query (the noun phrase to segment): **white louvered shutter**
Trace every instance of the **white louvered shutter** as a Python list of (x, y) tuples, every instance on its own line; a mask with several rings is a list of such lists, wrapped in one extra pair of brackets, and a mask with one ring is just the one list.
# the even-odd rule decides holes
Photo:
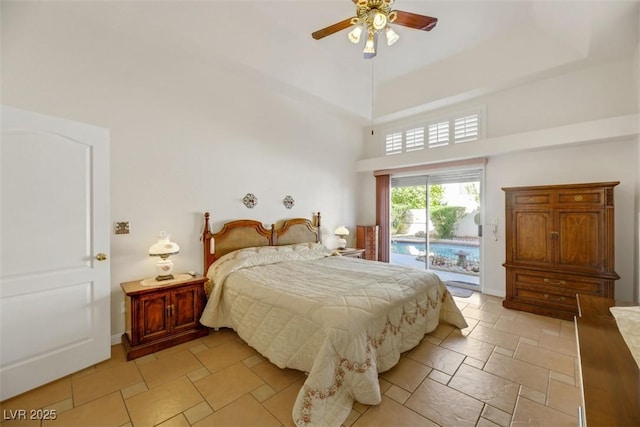
[(458, 118), (454, 119), (454, 142), (456, 143), (469, 141), (478, 139), (479, 135), (479, 116), (476, 114)]
[(388, 155), (400, 153), (402, 152), (402, 132), (395, 132), (386, 135), (385, 142), (385, 154)]
[(405, 131), (405, 147), (407, 152), (420, 150), (424, 149), (425, 143), (425, 134), (424, 127), (420, 127)]
[(434, 123), (429, 125), (428, 146), (431, 148), (446, 145), (449, 143), (449, 121), (442, 121), (444, 122)]

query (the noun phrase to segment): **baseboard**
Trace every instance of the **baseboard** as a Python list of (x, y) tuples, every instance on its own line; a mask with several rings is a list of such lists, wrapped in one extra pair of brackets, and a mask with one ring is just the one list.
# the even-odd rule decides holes
[(111, 346), (116, 345), (121, 343), (121, 338), (122, 334), (111, 335)]

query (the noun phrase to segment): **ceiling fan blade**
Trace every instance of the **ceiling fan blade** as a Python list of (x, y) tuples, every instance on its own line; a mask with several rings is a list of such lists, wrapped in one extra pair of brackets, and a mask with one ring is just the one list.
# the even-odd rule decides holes
[(347, 28), (352, 25), (352, 18), (349, 18), (342, 21), (312, 33), (312, 37), (317, 40), (325, 37)]
[(398, 10), (397, 13), (397, 19), (392, 23), (416, 29), (425, 31), (429, 31), (434, 28), (437, 23), (438, 19), (433, 17), (426, 16)]

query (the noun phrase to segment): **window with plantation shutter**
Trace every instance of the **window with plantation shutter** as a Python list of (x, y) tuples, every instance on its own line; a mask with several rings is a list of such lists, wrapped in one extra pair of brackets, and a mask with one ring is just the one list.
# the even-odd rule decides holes
[(420, 127), (405, 131), (405, 148), (406, 152), (420, 150), (424, 149), (425, 142), (424, 137), (424, 127)]
[(454, 142), (456, 143), (469, 141), (478, 139), (479, 131), (479, 118), (478, 114), (477, 114), (456, 118), (454, 121)]
[(443, 121), (445, 122), (434, 123), (429, 125), (429, 129), (428, 146), (431, 148), (446, 145), (449, 143), (449, 121)]
[(401, 153), (402, 151), (402, 132), (394, 132), (386, 135), (385, 144), (385, 152), (387, 155)]
[(484, 130), (485, 126), (483, 120), (485, 113), (484, 107), (479, 107), (471, 110), (461, 111), (442, 117), (436, 118), (402, 128), (391, 130), (385, 133), (384, 150), (386, 155), (414, 152), (422, 150), (426, 147), (431, 148), (442, 147), (454, 143), (460, 143), (484, 138)]

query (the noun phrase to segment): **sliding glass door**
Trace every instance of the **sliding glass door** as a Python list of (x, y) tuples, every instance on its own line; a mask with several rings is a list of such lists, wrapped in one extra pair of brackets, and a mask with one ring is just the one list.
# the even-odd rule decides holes
[(452, 283), (460, 287), (480, 289), (480, 267), (481, 207), (480, 202), (482, 169), (472, 169), (406, 176), (391, 177), (391, 238), (390, 263), (429, 269), (437, 273), (443, 281)]

